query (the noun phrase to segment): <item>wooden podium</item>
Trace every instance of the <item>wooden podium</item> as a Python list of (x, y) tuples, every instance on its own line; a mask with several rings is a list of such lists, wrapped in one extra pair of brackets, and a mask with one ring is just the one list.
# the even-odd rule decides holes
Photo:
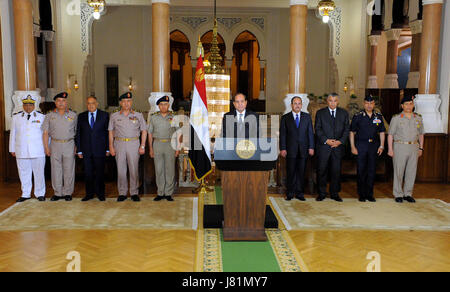
[[(276, 167), (277, 153), (272, 155), (262, 150), (259, 145), (257, 139), (217, 139), (215, 152), (214, 156), (216, 164), (221, 173), (224, 209), (224, 222), (223, 235), (225, 241), (266, 241), (267, 239), (264, 226), (266, 213), (266, 198), (269, 180), (270, 171)], [(270, 146), (275, 148), (277, 152), (277, 144)], [(226, 143), (230, 147), (225, 147)]]

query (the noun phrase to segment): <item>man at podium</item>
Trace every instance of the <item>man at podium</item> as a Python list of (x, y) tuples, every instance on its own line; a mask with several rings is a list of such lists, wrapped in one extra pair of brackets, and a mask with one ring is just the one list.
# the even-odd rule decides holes
[(227, 138), (243, 138), (247, 139), (252, 138), (258, 138), (259, 134), (258, 120), (259, 118), (257, 114), (251, 111), (247, 110), (248, 101), (246, 96), (242, 93), (238, 93), (233, 99), (234, 110), (224, 115), (222, 126), (222, 137)]
[[(278, 154), (274, 149), (278, 150), (277, 144), (271, 146), (269, 138), (264, 144), (259, 138), (259, 118), (257, 114), (247, 110), (247, 97), (243, 94), (238, 94), (232, 99), (235, 109), (224, 116), (222, 127), (222, 138), (216, 139), (214, 156), (217, 168), (221, 171), (221, 178), (224, 204), (223, 237), (225, 241), (266, 241), (267, 237), (265, 233), (266, 200), (270, 171), (275, 167)], [(273, 151), (276, 155), (270, 155)]]

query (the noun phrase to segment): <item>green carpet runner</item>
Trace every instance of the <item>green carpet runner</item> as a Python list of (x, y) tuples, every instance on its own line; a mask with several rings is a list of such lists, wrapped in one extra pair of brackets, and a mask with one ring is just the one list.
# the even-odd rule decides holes
[[(223, 235), (221, 231), (221, 242), (222, 254), (223, 272), (281, 272), (277, 259), (270, 242), (227, 242), (223, 241)], [(217, 204), (223, 204), (222, 191), (220, 187), (216, 187), (215, 190)]]

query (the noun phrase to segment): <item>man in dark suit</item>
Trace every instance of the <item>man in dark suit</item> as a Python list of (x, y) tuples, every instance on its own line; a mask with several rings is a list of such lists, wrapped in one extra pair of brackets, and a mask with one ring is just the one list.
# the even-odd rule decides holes
[[(315, 131), (317, 138), (318, 162), (318, 183), (319, 195), (316, 201), (323, 201), (327, 195), (326, 190), (328, 169), (331, 173), (330, 194), (332, 199), (339, 202), (343, 202), (338, 193), (341, 191), (340, 179), (341, 175), (341, 168), (342, 160), (345, 150), (344, 144), (346, 143), (349, 136), (349, 115), (347, 111), (338, 107), (339, 101), (339, 96), (334, 93), (327, 98), (328, 107), (318, 111), (316, 115)], [(331, 169), (327, 168), (330, 163)]]
[(246, 109), (248, 103), (247, 98), (244, 94), (238, 93), (233, 99), (233, 103), (235, 110), (225, 114), (223, 118), (222, 129), (222, 137), (227, 138), (259, 138), (259, 118), (257, 114), (253, 112)]
[(88, 111), (84, 112), (79, 115), (77, 126), (76, 141), (77, 149), (79, 158), (84, 160), (84, 164), (86, 191), (86, 196), (81, 200), (84, 202), (91, 200), (96, 194), (100, 201), (105, 201), (105, 185), (104, 181), (105, 161), (106, 156), (109, 156), (108, 137), (109, 114), (98, 109), (98, 103), (96, 97), (91, 96), (87, 100), (87, 105)]
[(308, 154), (313, 157), (314, 153), (314, 134), (311, 116), (307, 113), (301, 112), (302, 106), (302, 99), (299, 97), (294, 97), (291, 102), (292, 111), (282, 117), (280, 127), (280, 145), (281, 155), (286, 158), (287, 178), (287, 196), (286, 200), (291, 201), (294, 196), (301, 201), (305, 201), (304, 194), (304, 175)]

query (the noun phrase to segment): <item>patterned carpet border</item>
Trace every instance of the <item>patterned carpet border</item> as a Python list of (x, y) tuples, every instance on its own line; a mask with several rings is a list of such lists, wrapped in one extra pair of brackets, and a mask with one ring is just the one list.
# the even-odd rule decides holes
[[(328, 222), (320, 218), (316, 220), (311, 216), (311, 208), (307, 213), (298, 211), (296, 208), (306, 208), (308, 204), (313, 204), (317, 210), (317, 206), (323, 206), (325, 210), (336, 213), (343, 207), (342, 203), (332, 210), (323, 203), (318, 203), (314, 201), (307, 201), (306, 204), (301, 202), (287, 202), (280, 198), (270, 197), (270, 201), (276, 212), (279, 218), (288, 231), (293, 230), (393, 230), (441, 231), (450, 231), (450, 205), (443, 201), (435, 199), (419, 199), (416, 204), (396, 204), (390, 199), (379, 199), (377, 203), (362, 205), (356, 205), (361, 208), (367, 208), (367, 214), (372, 215), (376, 214), (375, 208), (380, 208), (380, 203), (387, 204), (393, 204), (388, 206), (390, 208), (397, 208), (399, 212), (406, 212), (411, 211), (418, 212), (415, 218), (425, 220), (431, 220), (431, 214), (435, 217), (433, 222), (421, 222), (405, 224), (380, 224), (370, 223), (360, 224), (361, 220), (349, 223), (345, 223), (337, 224), (333, 222)], [(433, 213), (426, 214), (425, 206), (428, 211), (430, 207), (435, 208)], [(357, 200), (352, 200), (348, 199), (343, 203), (354, 204)], [(321, 224), (314, 224), (319, 221), (325, 221)], [(437, 218), (443, 218), (438, 222)], [(422, 205), (424, 210), (420, 209)], [(430, 225), (423, 225), (425, 223)]]
[[(276, 229), (266, 230), (267, 236), (280, 268), (281, 272), (307, 272), (308, 270), (291, 239), (287, 232)], [(203, 244), (201, 244), (197, 247), (203, 250), (203, 262), (201, 269), (196, 271), (209, 272), (222, 272), (223, 270), (222, 256), (221, 251), (221, 237), (219, 229), (207, 229), (203, 230), (199, 230), (198, 240), (202, 240)], [(216, 196), (215, 192), (209, 192), (200, 199), (200, 204), (208, 205), (212, 205), (216, 204)]]
[(155, 202), (150, 198), (143, 198), (141, 203), (130, 202), (117, 203), (115, 199), (109, 199), (105, 202), (83, 202), (76, 200), (69, 202), (40, 202), (33, 200), (22, 203), (17, 203), (0, 213), (0, 231), (37, 231), (60, 230), (148, 230), (168, 229), (175, 230), (197, 230), (198, 224), (198, 218), (196, 212), (198, 205), (198, 198), (178, 198), (173, 202)]

